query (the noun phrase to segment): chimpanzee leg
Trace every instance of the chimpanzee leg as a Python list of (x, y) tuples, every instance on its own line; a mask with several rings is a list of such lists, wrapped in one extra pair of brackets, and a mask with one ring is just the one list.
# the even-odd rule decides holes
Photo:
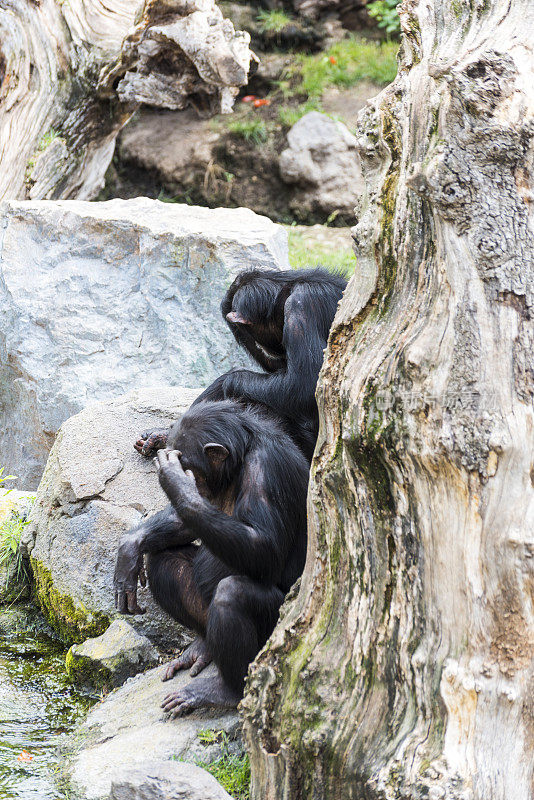
[(209, 608), (206, 638), (208, 649), (219, 669), (217, 674), (208, 678), (197, 678), (186, 686), (166, 696), (161, 707), (176, 716), (181, 716), (201, 707), (212, 705), (235, 707), (242, 696), (244, 680), (249, 665), (265, 642), (275, 626), (284, 595), (278, 588), (263, 586), (245, 577), (231, 576), (220, 580)]
[(249, 665), (267, 640), (275, 626), (284, 596), (283, 592), (275, 586), (264, 586), (244, 576), (230, 576), (220, 581), (208, 611), (206, 641), (211, 654), (220, 671), (226, 685), (235, 693), (242, 695), (244, 681)]
[(198, 552), (198, 548), (194, 544), (151, 553), (147, 557), (147, 571), (150, 590), (156, 602), (172, 617), (185, 626), (204, 636), (207, 622), (207, 605), (201, 595), (193, 575), (193, 562)]

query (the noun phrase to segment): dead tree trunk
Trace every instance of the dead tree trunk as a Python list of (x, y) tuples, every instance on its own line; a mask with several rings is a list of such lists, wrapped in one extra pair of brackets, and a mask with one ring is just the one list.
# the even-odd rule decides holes
[(281, 622), (252, 669), (244, 705), (246, 732), (252, 760), (254, 800), (390, 800), (394, 798), (461, 800), (532, 800), (534, 789), (534, 323), (533, 183), (534, 179), (534, 4), (529, 0), (404, 0), (401, 12), (404, 31), (398, 79), (360, 117), (360, 146), (367, 191), (354, 232), (359, 264), (335, 320), (318, 392), (322, 421), (309, 498), (310, 540), (308, 559), (299, 594), (284, 607)]
[(224, 19), (214, 0), (71, 0), (0, 0), (0, 198), (23, 199), (93, 198), (100, 189), (114, 149), (116, 135), (141, 102), (163, 108), (180, 109), (191, 103), (207, 113), (230, 112), (238, 87), (246, 83), (250, 60), (249, 33), (236, 33), (230, 21)]

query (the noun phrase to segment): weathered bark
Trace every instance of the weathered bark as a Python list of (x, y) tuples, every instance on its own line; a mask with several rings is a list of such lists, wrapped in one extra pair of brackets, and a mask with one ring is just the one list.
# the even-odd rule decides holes
[(246, 83), (251, 54), (248, 33), (235, 32), (231, 23), (223, 18), (213, 0), (83, 0), (0, 0), (0, 198), (21, 199), (93, 198), (101, 188), (118, 132), (141, 103), (180, 110), (190, 103), (209, 113), (230, 111), (239, 86)]
[(309, 499), (310, 540), (307, 564), (298, 596), (285, 606), (280, 624), (251, 671), (244, 706), (246, 732), (252, 760), (254, 800), (384, 799), (531, 800), (534, 790), (534, 560), (534, 351), (533, 123), (534, 95), (534, 4), (529, 0), (405, 0), (401, 8), (404, 32), (398, 79), (360, 117), (360, 149), (368, 192), (354, 232), (359, 264), (335, 320), (318, 392), (322, 421)]

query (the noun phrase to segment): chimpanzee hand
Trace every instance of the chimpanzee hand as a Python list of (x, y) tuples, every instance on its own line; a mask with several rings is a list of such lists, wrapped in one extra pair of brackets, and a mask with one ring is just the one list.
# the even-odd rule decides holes
[(159, 482), (173, 506), (180, 516), (184, 516), (189, 512), (197, 513), (202, 509), (204, 502), (197, 488), (194, 476), (190, 470), (184, 471), (179, 460), (180, 451), (166, 449), (158, 451), (154, 462), (158, 471)]
[(146, 576), (143, 564), (143, 556), (140, 549), (138, 537), (131, 534), (127, 534), (120, 539), (114, 575), (115, 605), (119, 612), (129, 614), (144, 614), (146, 610), (139, 606), (137, 600), (137, 589), (138, 579), (142, 587), (146, 586)]
[(141, 454), (148, 457), (152, 455), (157, 451), (165, 447), (167, 442), (168, 430), (156, 429), (155, 430), (142, 433), (134, 445), (134, 448)]

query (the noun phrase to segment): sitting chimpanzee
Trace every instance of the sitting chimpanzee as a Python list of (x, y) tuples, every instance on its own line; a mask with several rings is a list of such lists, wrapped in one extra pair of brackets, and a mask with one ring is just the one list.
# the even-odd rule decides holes
[[(301, 271), (271, 271), (251, 270), (241, 273), (232, 284), (221, 305), (221, 310), (235, 338), (266, 372), (260, 373), (242, 369), (231, 371), (216, 379), (195, 402), (235, 399), (267, 409), (285, 424), (286, 429), (310, 461), (318, 434), (318, 415), (315, 397), (315, 389), (329, 333), (338, 303), (346, 285), (344, 278), (321, 269)], [(142, 434), (134, 447), (144, 455), (149, 455), (166, 444), (167, 432), (159, 430)]]
[(162, 707), (178, 716), (205, 705), (235, 705), (241, 696), (248, 666), (273, 630), (283, 598), (303, 570), (306, 551), (306, 499), (309, 464), (300, 450), (271, 415), (234, 401), (202, 402), (193, 406), (171, 430), (167, 441), (171, 450), (159, 450), (156, 460), (161, 484), (172, 506), (146, 520), (138, 529), (121, 538), (115, 573), (115, 601), (120, 612), (143, 613), (137, 603), (136, 591), (144, 553), (148, 553), (147, 568), (150, 590), (160, 606), (178, 621), (197, 632), (198, 638), (167, 670), (163, 680), (170, 679), (178, 670), (190, 667), (195, 675), (213, 660), (219, 671), (216, 679), (197, 679), (181, 690), (167, 696)]

